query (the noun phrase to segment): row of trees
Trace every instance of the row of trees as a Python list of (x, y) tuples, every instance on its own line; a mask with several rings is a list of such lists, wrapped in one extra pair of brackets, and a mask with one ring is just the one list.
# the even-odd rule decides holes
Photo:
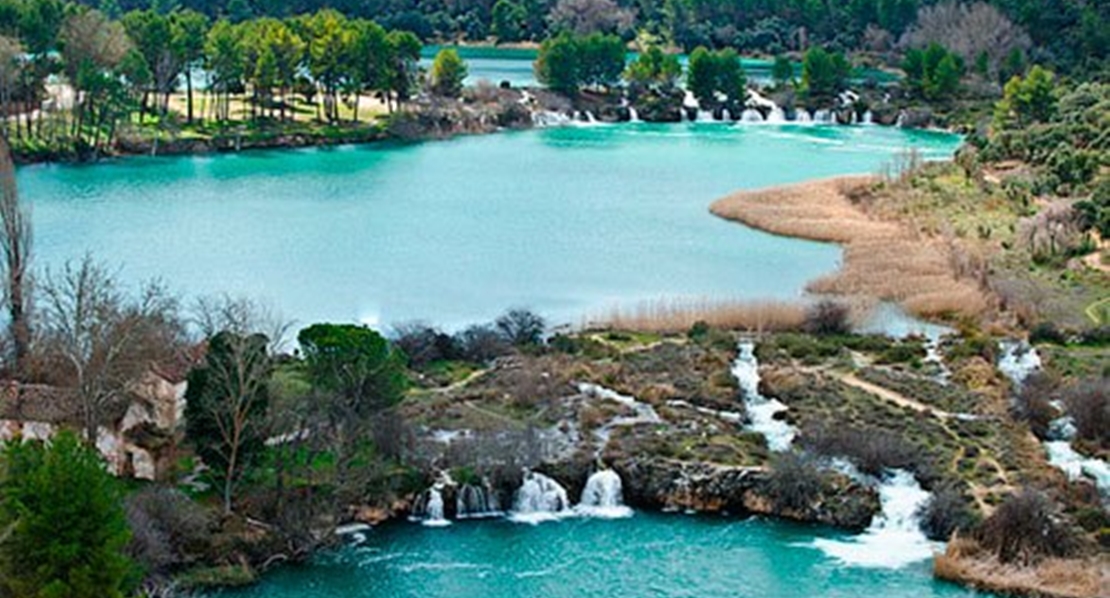
[[(56, 0), (23, 0), (0, 5), (0, 111), (7, 116), (5, 133), (16, 138), (72, 139), (81, 146), (98, 149), (115, 135), (118, 124), (144, 120), (149, 113), (164, 118), (170, 110), (171, 96), (185, 82), (185, 119), (189, 122), (211, 118), (222, 122), (232, 118), (233, 98), (249, 91), (248, 106), (252, 116), (290, 118), (295, 97), (315, 105), (318, 119), (334, 122), (340, 120), (341, 101), (347, 101), (353, 120), (358, 120), (360, 98), (367, 93), (382, 98), (390, 108), (409, 99), (415, 89), (422, 43), (412, 32), (386, 29), (374, 21), (348, 18), (338, 11), (326, 10), (281, 20), (267, 17), (234, 22), (227, 19), (212, 20), (202, 12), (178, 8), (164, 14), (155, 9), (135, 10), (118, 15)], [(207, 111), (195, 109), (196, 73), (206, 72)], [(64, 79), (54, 84), (54, 75), (64, 75)]]
[[(389, 28), (412, 30), (424, 40), (480, 40), (493, 36), (502, 41), (541, 40), (565, 31), (578, 34), (613, 33), (630, 40), (636, 31), (649, 31), (689, 51), (700, 45), (712, 48), (735, 47), (742, 51), (774, 54), (791, 50), (804, 50), (809, 45), (830, 45), (843, 51), (877, 49), (899, 41), (919, 24), (922, 12), (949, 5), (939, 12), (951, 15), (962, 12), (966, 26), (949, 29), (975, 34), (959, 44), (950, 39), (930, 39), (910, 45), (922, 46), (934, 40), (961, 54), (969, 65), (976, 59), (975, 46), (991, 54), (1008, 52), (1006, 32), (993, 19), (979, 20), (986, 13), (969, 11), (967, 3), (926, 0), (600, 0), (459, 0), (448, 3), (427, 3), (414, 0), (343, 0), (339, 1), (301, 0), (277, 3), (258, 0), (180, 0), (180, 6), (197, 10), (212, 18), (228, 18), (235, 21), (259, 17), (284, 18), (330, 6), (352, 17), (373, 18)], [(1104, 64), (1110, 51), (1110, 6), (1103, 2), (1072, 2), (1068, 0), (989, 0), (970, 4), (989, 7), (1023, 30), (1042, 58), (1050, 59), (1063, 69)], [(120, 6), (125, 10), (149, 7), (148, 0), (111, 0), (103, 4)], [(945, 15), (938, 13), (936, 23), (951, 23)], [(97, 7), (103, 0), (82, 0)], [(160, 7), (173, 4), (159, 0)]]

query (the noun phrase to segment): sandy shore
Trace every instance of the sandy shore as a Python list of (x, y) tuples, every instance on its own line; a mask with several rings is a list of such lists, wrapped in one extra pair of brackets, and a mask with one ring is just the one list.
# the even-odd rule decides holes
[(940, 238), (924, 236), (899, 222), (887, 221), (869, 215), (864, 207), (853, 201), (853, 196), (879, 181), (873, 176), (844, 176), (764, 189), (738, 192), (712, 203), (710, 210), (714, 215), (774, 234), (841, 244), (844, 248), (844, 262), (838, 272), (811, 282), (807, 287), (810, 292), (869, 297), (899, 303), (910, 313), (923, 317), (979, 316), (990, 303), (976, 281), (957, 277), (956, 271), (957, 257), (950, 245)]

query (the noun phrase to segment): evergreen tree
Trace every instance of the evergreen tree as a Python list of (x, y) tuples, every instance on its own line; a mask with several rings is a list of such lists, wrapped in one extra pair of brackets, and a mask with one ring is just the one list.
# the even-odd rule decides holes
[(535, 74), (539, 82), (554, 91), (568, 95), (576, 95), (582, 83), (579, 46), (576, 40), (568, 33), (563, 33), (555, 37), (545, 40), (541, 45), (535, 64)]
[(437, 95), (454, 98), (461, 94), (467, 73), (467, 66), (454, 48), (444, 48), (437, 53), (434, 59), (430, 76), (431, 91)]
[(0, 529), (10, 530), (0, 541), (0, 595), (52, 598), (122, 598), (130, 590), (128, 581), (134, 578), (134, 564), (123, 554), (129, 535), (117, 481), (106, 471), (98, 455), (70, 432), (62, 432), (48, 444), (37, 442), (13, 442), (6, 445), (0, 458)]
[(718, 80), (717, 73), (717, 62), (715, 56), (703, 46), (699, 46), (689, 55), (686, 82), (687, 88), (702, 107), (707, 109), (711, 107), (715, 101), (715, 92)]
[(779, 54), (775, 58), (772, 67), (772, 80), (777, 87), (785, 87), (794, 83), (794, 69), (793, 65), (787, 56)]

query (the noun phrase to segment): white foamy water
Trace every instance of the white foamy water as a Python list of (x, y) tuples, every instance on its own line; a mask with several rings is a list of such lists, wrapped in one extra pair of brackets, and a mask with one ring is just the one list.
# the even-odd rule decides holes
[(580, 503), (574, 509), (575, 513), (582, 516), (611, 519), (631, 517), (633, 513), (632, 509), (623, 504), (622, 481), (618, 474), (610, 469), (603, 469), (590, 476), (583, 491)]
[(1085, 457), (1072, 448), (1070, 440), (1046, 441), (1045, 446), (1049, 462), (1063, 471), (1070, 480), (1074, 481), (1085, 478), (1090, 479), (1103, 494), (1110, 494), (1110, 464), (1103, 460)]
[(1016, 387), (1020, 388), (1028, 377), (1041, 368), (1042, 364), (1040, 357), (1035, 348), (1023, 341), (1005, 340), (999, 344), (1002, 353), (998, 365), (999, 371), (1009, 379)]
[(522, 485), (516, 492), (512, 512), (508, 515), (511, 521), (534, 524), (561, 519), (573, 515), (566, 490), (555, 480), (538, 472), (526, 471)]
[(847, 566), (896, 569), (931, 558), (938, 545), (927, 539), (919, 527), (918, 510), (926, 503), (930, 496), (906, 470), (895, 470), (890, 477), (882, 482), (879, 487), (882, 512), (862, 534), (846, 540), (814, 539), (813, 546)]
[(732, 373), (737, 380), (745, 401), (747, 414), (751, 422), (747, 429), (763, 434), (770, 449), (777, 452), (785, 451), (789, 449), (797, 433), (796, 428), (774, 416), (787, 410), (787, 406), (775, 399), (762, 396), (759, 392), (760, 375), (758, 371), (759, 365), (754, 353), (754, 343), (745, 340), (739, 344), (739, 353), (733, 364)]
[(440, 487), (434, 487), (429, 490), (429, 497), (425, 509), (425, 513), (421, 523), (426, 526), (433, 527), (442, 527), (451, 525), (450, 521), (446, 519), (444, 512), (444, 502)]

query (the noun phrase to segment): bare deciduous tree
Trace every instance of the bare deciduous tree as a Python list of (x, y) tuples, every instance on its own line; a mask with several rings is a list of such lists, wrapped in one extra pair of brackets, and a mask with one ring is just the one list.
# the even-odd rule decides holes
[(19, 84), (23, 69), (23, 62), (24, 50), (18, 39), (0, 35), (0, 114), (4, 119), (4, 138), (7, 139), (12, 110), (12, 97), (14, 92)]
[(32, 229), (29, 214), (19, 200), (11, 152), (6, 141), (0, 139), (0, 243), (4, 256), (4, 298), (10, 320), (10, 331), (14, 352), (14, 359), (17, 376), (24, 377), (27, 358), (30, 350), (31, 334), (29, 319), (30, 315), (29, 268), (32, 244)]
[(995, 7), (985, 2), (966, 4), (949, 0), (932, 6), (924, 6), (919, 10), (916, 23), (902, 36), (901, 45), (905, 47), (923, 47), (935, 42), (960, 55), (969, 65), (974, 64), (981, 54), (987, 54), (990, 74), (995, 75), (1006, 56), (1015, 49), (1028, 50), (1032, 43), (1027, 33)]
[(549, 15), (549, 19), (556, 28), (567, 30), (579, 35), (586, 35), (594, 32), (615, 33), (623, 32), (633, 26), (635, 16), (633, 12), (622, 8), (613, 0), (559, 0)]
[(239, 336), (264, 335), (269, 341), (269, 352), (276, 352), (284, 347), (288, 339), (288, 335), (294, 323), (267, 305), (249, 298), (222, 294), (198, 298), (192, 307), (191, 320), (195, 340), (199, 342), (209, 339), (221, 332), (230, 332)]
[(58, 275), (47, 274), (42, 295), (44, 301), (41, 320), (43, 360), (47, 363), (51, 382), (70, 391), (79, 404), (87, 442), (96, 442), (98, 428), (112, 409), (120, 405), (129, 387), (155, 364), (173, 358), (180, 349), (183, 336), (177, 300), (156, 282), (147, 283), (136, 298), (128, 298), (105, 266), (87, 256), (78, 264), (68, 263)]

